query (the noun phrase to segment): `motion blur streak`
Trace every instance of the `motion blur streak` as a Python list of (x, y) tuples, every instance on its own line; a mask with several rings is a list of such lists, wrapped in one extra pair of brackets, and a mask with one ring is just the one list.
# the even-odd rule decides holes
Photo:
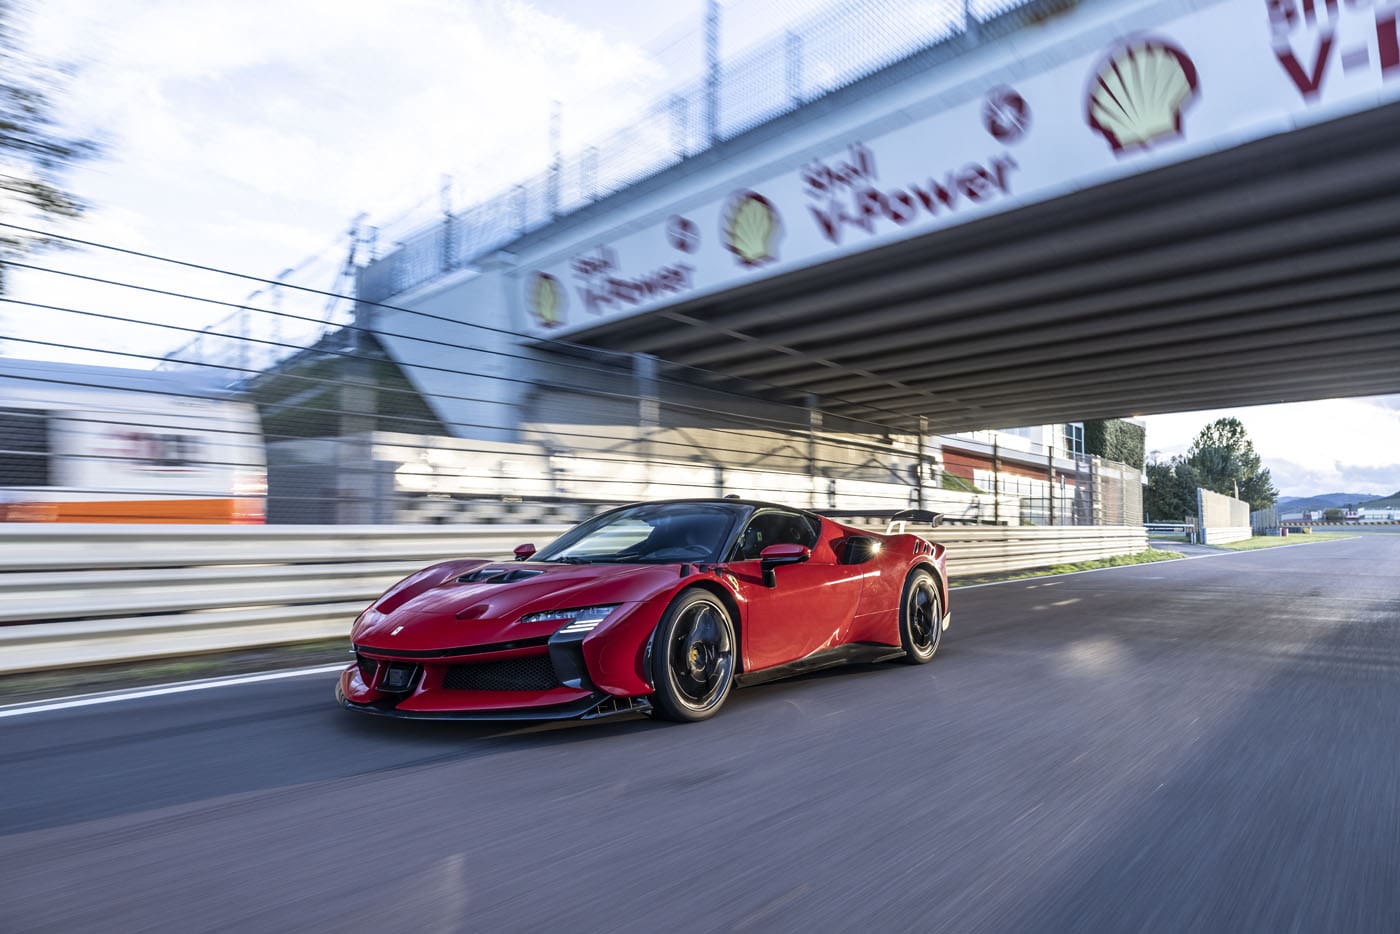
[(937, 665), (851, 669), (739, 691), (720, 719), (677, 728), (641, 720), (527, 729), (354, 718), (333, 707), (330, 674), (148, 699), (108, 710), (67, 710), (7, 721), (0, 742), (0, 897), (7, 931), (64, 930), (680, 930), (1389, 930), (1400, 930), (1400, 741), (1392, 715), (1400, 701), (1400, 662), (1395, 595), (1400, 589), (1400, 536), (1376, 534), (1325, 545), (1246, 552), (1222, 561), (1180, 561), (1060, 578), (1048, 592), (1080, 603), (1029, 610), (1044, 580), (965, 590)]
[(13, 717), (148, 698), (301, 677), (343, 670), (341, 663), (314, 667), (163, 685), (156, 687), (65, 698), (56, 701), (0, 706), (0, 718)]

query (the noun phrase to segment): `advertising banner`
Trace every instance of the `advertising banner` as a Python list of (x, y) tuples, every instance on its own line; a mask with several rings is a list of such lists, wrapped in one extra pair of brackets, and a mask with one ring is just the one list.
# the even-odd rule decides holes
[(1399, 3), (1362, 0), (1230, 0), (1199, 8), (1024, 79), (999, 84), (991, 75), (983, 92), (947, 109), (868, 138), (851, 138), (825, 151), (794, 154), (795, 168), (761, 177), (738, 178), (725, 196), (677, 208), (670, 216), (609, 241), (584, 243), (572, 254), (523, 271), (520, 284), (528, 331), (540, 337), (560, 337), (617, 319), (1009, 209), (1385, 102), (1400, 95)]

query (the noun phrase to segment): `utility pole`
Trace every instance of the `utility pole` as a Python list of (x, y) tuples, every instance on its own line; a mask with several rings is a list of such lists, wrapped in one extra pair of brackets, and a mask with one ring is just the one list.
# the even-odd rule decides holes
[(999, 441), (995, 435), (993, 441), (993, 487), (992, 492), (993, 498), (994, 524), (1000, 525), (1000, 468), (1001, 464), (999, 452)]
[(445, 273), (452, 268), (455, 254), (453, 215), (453, 189), (454, 181), (452, 176), (448, 174), (442, 174), (440, 182), (440, 208), (442, 216), (443, 228), (441, 267)]
[(636, 352), (632, 357), (634, 394), (638, 401), (638, 453), (643, 462), (643, 477), (649, 486), (652, 471), (653, 439), (659, 430), (661, 409), (658, 388), (658, 362), (655, 356)]
[(556, 100), (551, 105), (549, 132), (549, 142), (552, 158), (548, 181), (548, 212), (551, 217), (556, 217), (560, 214), (561, 200), (562, 148), (561, 137), (562, 105)]
[(785, 37), (785, 81), (787, 97), (792, 105), (799, 105), (802, 101), (802, 85), (803, 81), (802, 68), (802, 39), (797, 33), (789, 31)]
[(921, 510), (925, 508), (925, 447), (928, 430), (927, 418), (919, 415), (917, 422), (916, 460), (915, 467), (916, 491), (916, 507)]
[(804, 400), (808, 416), (807, 439), (807, 467), (810, 502), (819, 508), (817, 491), (820, 472), (818, 466), (818, 436), (825, 426), (819, 398), (815, 395), (809, 393)]

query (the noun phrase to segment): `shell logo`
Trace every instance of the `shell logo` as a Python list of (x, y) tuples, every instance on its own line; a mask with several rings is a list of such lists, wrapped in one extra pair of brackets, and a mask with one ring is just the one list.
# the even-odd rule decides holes
[(767, 198), (753, 191), (745, 190), (734, 193), (723, 214), (721, 238), (725, 246), (742, 266), (759, 266), (777, 259), (777, 243), (781, 235), (781, 225), (777, 210)]
[(1185, 52), (1173, 44), (1159, 39), (1145, 38), (1132, 41), (1111, 53), (1099, 67), (1090, 83), (1087, 106), (1087, 120), (1091, 129), (1103, 136), (1116, 155), (1129, 150), (1150, 148), (1157, 141), (1182, 136), (1182, 114), (1197, 99), (1199, 82), (1195, 64)]
[(566, 300), (564, 288), (556, 276), (546, 273), (536, 273), (532, 278), (527, 289), (527, 302), (530, 311), (540, 325), (547, 328), (557, 327), (563, 324), (563, 314)]

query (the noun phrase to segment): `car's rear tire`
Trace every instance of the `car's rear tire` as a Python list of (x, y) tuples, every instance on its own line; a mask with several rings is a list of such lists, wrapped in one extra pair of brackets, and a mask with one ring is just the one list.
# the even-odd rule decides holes
[(733, 620), (720, 598), (705, 589), (693, 588), (681, 593), (666, 611), (653, 636), (649, 654), (650, 673), (655, 692), (652, 697), (653, 713), (659, 718), (680, 722), (694, 722), (707, 719), (717, 712), (733, 688), (738, 646)]
[(938, 584), (932, 572), (919, 568), (910, 573), (906, 581), (901, 599), (900, 612), (900, 639), (905, 652), (904, 661), (910, 664), (924, 664), (933, 659), (941, 643), (943, 612)]

